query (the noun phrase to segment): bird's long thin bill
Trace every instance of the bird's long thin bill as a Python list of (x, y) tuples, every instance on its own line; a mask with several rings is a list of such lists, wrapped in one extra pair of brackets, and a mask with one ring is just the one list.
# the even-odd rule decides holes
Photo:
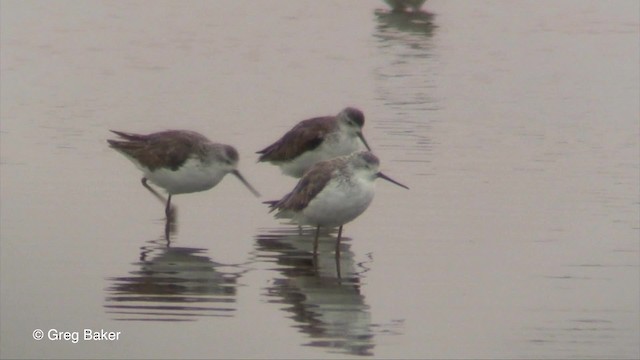
[(380, 178), (384, 179), (401, 187), (406, 189), (410, 189), (408, 187), (392, 179), (386, 175), (381, 172), (378, 172), (377, 175)]
[(259, 192), (252, 187), (244, 178), (240, 173), (239, 171), (235, 170), (231, 172), (249, 189), (256, 197), (260, 197), (261, 196)]
[(357, 132), (359, 133), (357, 134), (359, 138), (365, 146), (369, 152), (371, 149), (364, 137), (364, 136), (361, 132)]

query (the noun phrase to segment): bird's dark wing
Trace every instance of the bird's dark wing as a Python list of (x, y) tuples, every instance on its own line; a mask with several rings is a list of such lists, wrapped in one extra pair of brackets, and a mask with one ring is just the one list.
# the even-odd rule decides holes
[(197, 150), (196, 145), (193, 140), (194, 133), (185, 133), (178, 131), (167, 131), (145, 135), (127, 133), (112, 131), (126, 140), (108, 140), (111, 147), (134, 159), (142, 165), (152, 170), (162, 167), (167, 167), (172, 170), (176, 170), (181, 167), (188, 158)]
[(334, 129), (335, 125), (335, 121), (326, 121), (332, 117), (319, 117), (302, 121), (295, 126), (276, 142), (256, 153), (260, 154), (259, 162), (270, 161), (286, 161), (291, 160), (299, 156), (305, 152), (317, 148), (325, 139), (326, 135)]
[(269, 206), (274, 210), (279, 210), (280, 212), (299, 211), (303, 209), (321, 192), (331, 179), (334, 171), (336, 171), (335, 161), (341, 159), (335, 159), (330, 161), (325, 161), (317, 163), (301, 178), (292, 192), (286, 195), (279, 201)]

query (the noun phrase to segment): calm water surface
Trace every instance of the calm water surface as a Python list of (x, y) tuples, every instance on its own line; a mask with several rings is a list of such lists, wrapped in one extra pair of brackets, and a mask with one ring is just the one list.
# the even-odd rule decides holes
[[(0, 357), (10, 358), (640, 358), (640, 180), (639, 3), (635, 1), (428, 1), (419, 14), (392, 14), (382, 1), (54, 2), (8, 1), (1, 2), (0, 243)], [(410, 192), (381, 181), (373, 205), (359, 218), (346, 226), (339, 262), (332, 254), (334, 233), (322, 234), (317, 262), (310, 254), (313, 232), (274, 220), (261, 201), (281, 197), (296, 184), (271, 165), (256, 163), (255, 152), (272, 142), (297, 121), (313, 116), (334, 114), (349, 104), (366, 112), (365, 136), (382, 162), (383, 171), (411, 188)], [(166, 230), (162, 205), (139, 184), (140, 173), (124, 158), (107, 147), (108, 129), (148, 132), (170, 128), (198, 130), (214, 140), (235, 145), (241, 154), (240, 170), (264, 196), (258, 201), (232, 176), (208, 192), (176, 196), (177, 220)], [(120, 333), (117, 340), (83, 340), (84, 329)], [(51, 340), (61, 332), (78, 333), (79, 340)], [(44, 340), (34, 340), (34, 330), (44, 330)]]

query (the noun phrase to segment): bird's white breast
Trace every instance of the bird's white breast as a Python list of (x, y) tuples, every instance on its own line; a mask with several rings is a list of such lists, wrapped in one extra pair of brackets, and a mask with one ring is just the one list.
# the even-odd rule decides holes
[(342, 225), (355, 219), (366, 210), (372, 201), (374, 196), (374, 182), (369, 180), (355, 178), (350, 181), (340, 181), (333, 179), (329, 182), (321, 192), (317, 194), (301, 212), (297, 215), (295, 220), (301, 224), (333, 227)]
[(175, 171), (168, 168), (159, 168), (152, 171), (146, 169), (145, 176), (153, 183), (163, 188), (170, 194), (190, 193), (208, 190), (218, 184), (226, 174), (227, 172), (213, 163), (207, 164), (202, 162), (195, 158), (191, 158)]

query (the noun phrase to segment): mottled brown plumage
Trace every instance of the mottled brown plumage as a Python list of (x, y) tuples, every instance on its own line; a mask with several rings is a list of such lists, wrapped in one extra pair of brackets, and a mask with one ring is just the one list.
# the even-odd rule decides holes
[(279, 201), (272, 204), (272, 211), (276, 209), (279, 210), (278, 216), (288, 217), (287, 213), (294, 211), (299, 211), (306, 207), (311, 200), (321, 191), (332, 178), (334, 172), (346, 165), (346, 158), (341, 157), (327, 161), (316, 163), (297, 184), (293, 191), (286, 195)]
[[(142, 165), (152, 171), (161, 167), (166, 167), (176, 171), (189, 157), (194, 155), (204, 159), (206, 154), (205, 147), (210, 142), (207, 138), (198, 133), (184, 130), (169, 130), (146, 135), (143, 135), (111, 130), (114, 133), (125, 139), (124, 141), (118, 140), (107, 140), (111, 147), (136, 160)], [(229, 154), (233, 158), (238, 158), (237, 152), (234, 154)]]
[(324, 140), (326, 136), (337, 128), (337, 123), (333, 121), (329, 121), (332, 117), (327, 116), (313, 118), (301, 121), (289, 131), (280, 139), (271, 145), (257, 152), (260, 156), (258, 161), (287, 161), (297, 157), (303, 153), (317, 148)]

